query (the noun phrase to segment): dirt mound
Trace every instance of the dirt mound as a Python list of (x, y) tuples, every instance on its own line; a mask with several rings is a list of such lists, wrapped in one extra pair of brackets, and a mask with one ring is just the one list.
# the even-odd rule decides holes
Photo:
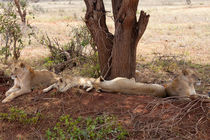
[[(127, 139), (166, 139), (170, 138), (177, 139), (207, 139), (210, 137), (209, 126), (209, 103), (204, 103), (202, 99), (199, 99), (191, 101), (186, 101), (174, 99), (166, 99), (144, 96), (130, 96), (118, 94), (102, 93), (97, 93), (94, 91), (90, 93), (86, 93), (85, 91), (78, 89), (73, 89), (63, 93), (58, 93), (54, 90), (49, 93), (42, 93), (41, 90), (35, 90), (31, 93), (17, 98), (13, 101), (11, 103), (5, 104), (0, 103), (0, 112), (8, 112), (9, 108), (14, 106), (32, 114), (33, 113), (40, 112), (43, 116), (38, 124), (29, 126), (21, 124), (17, 122), (9, 122), (4, 120), (0, 120), (0, 139), (15, 139), (19, 138), (24, 139), (46, 139), (45, 134), (46, 130), (54, 126), (58, 120), (59, 117), (64, 114), (69, 114), (74, 118), (81, 116), (85, 117), (88, 116), (96, 116), (106, 114), (110, 114), (115, 115), (125, 128), (129, 131), (129, 135)], [(4, 92), (8, 89), (8, 86), (1, 86), (0, 96), (0, 100), (3, 100), (4, 96)]]

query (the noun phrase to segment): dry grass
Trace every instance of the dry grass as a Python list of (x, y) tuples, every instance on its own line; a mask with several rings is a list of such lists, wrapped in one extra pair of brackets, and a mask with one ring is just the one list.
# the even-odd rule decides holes
[[(189, 60), (195, 63), (202, 64), (209, 64), (210, 62), (210, 45), (209, 47), (210, 41), (209, 39), (210, 35), (210, 3), (197, 3), (190, 7), (181, 5), (159, 6), (139, 6), (138, 12), (142, 9), (151, 15), (148, 27), (140, 42), (138, 46), (138, 54), (146, 60), (151, 60), (154, 53), (158, 53), (170, 55), (184, 55), (184, 59)], [(62, 43), (67, 42), (69, 38), (70, 30), (71, 26), (75, 26), (83, 24), (82, 18), (85, 14), (85, 6), (83, 1), (74, 1), (70, 4), (66, 1), (61, 2), (44, 2), (36, 3), (31, 5), (31, 9), (34, 13), (35, 19), (29, 17), (31, 25), (35, 27), (38, 31), (38, 37), (46, 33), (51, 37), (57, 38)], [(107, 24), (111, 32), (114, 32), (114, 26), (113, 21), (111, 18), (111, 13), (108, 13)], [(27, 53), (29, 49), (26, 48), (23, 52), (22, 58), (27, 58), (32, 56)], [(36, 56), (41, 54), (47, 50), (43, 49), (43, 51), (37, 51), (29, 51)], [(34, 41), (31, 46), (34, 47), (39, 47), (39, 50), (43, 47), (38, 43)], [(108, 11), (111, 11), (111, 6), (110, 2), (106, 1), (105, 3)], [(36, 10), (37, 7), (42, 10)]]
[(194, 6), (190, 7), (182, 6), (169, 6), (171, 7), (163, 6), (165, 7), (147, 8), (142, 8), (149, 12), (151, 16), (149, 24), (147, 29), (140, 43), (137, 51), (145, 56), (150, 55), (154, 52), (163, 54), (180, 55), (180, 54), (184, 55), (186, 60), (190, 60), (196, 63), (201, 64), (209, 64), (210, 60), (210, 54), (207, 52), (210, 52), (210, 45), (209, 47), (210, 42), (209, 38), (210, 34), (210, 19), (208, 18), (210, 15), (210, 6)]
[[(133, 133), (138, 136), (135, 137), (139, 138), (141, 134), (143, 139), (152, 139), (156, 138), (161, 139), (208, 139), (208, 133), (207, 135), (208, 129), (207, 125), (208, 123), (208, 112), (209, 108), (207, 104), (205, 103), (204, 99), (198, 99), (191, 101), (178, 101), (171, 98), (166, 98), (162, 100), (156, 99), (146, 105), (148, 106), (144, 107), (149, 110), (144, 113), (138, 113), (138, 106), (136, 109), (136, 114), (131, 117), (134, 125), (133, 128)], [(196, 115), (193, 118), (192, 115)]]

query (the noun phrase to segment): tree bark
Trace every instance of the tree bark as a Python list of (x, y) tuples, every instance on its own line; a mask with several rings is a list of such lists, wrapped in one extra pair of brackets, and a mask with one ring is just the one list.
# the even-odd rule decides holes
[(109, 31), (106, 24), (106, 12), (104, 6), (104, 4), (102, 0), (84, 0), (87, 7), (87, 9), (85, 17), (85, 22), (92, 35), (93, 38), (98, 50), (99, 60), (101, 72), (101, 75), (107, 77), (111, 74), (110, 73), (109, 71), (111, 62), (110, 59), (112, 50), (113, 42), (113, 36)]
[(21, 7), (19, 1), (20, 0), (14, 0), (14, 2), (17, 8), (17, 10), (21, 18), (22, 23), (26, 24), (24, 23), (26, 23), (26, 9), (25, 9), (22, 11), (21, 12)]
[(18, 59), (20, 55), (19, 56), (19, 51), (17, 47), (16, 48), (17, 44), (17, 40), (14, 36), (13, 49), (13, 57), (15, 60), (19, 60)]
[(139, 0), (112, 0), (113, 15), (115, 24), (115, 31), (114, 36), (109, 32), (106, 23), (105, 10), (104, 5), (102, 0), (84, 0), (86, 4), (87, 10), (85, 18), (85, 22), (89, 29), (98, 48), (99, 58), (102, 74), (107, 79), (112, 79), (116, 77), (125, 77), (130, 78), (135, 77), (136, 59), (136, 47), (146, 28), (149, 20), (149, 15), (142, 11), (137, 22), (136, 16), (137, 8)]

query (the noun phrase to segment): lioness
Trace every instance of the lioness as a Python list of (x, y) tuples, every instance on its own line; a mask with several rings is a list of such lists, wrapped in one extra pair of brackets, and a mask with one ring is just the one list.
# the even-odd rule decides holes
[(12, 71), (11, 78), (14, 79), (14, 86), (11, 88), (5, 93), (6, 97), (2, 102), (3, 103), (9, 102), (18, 96), (31, 92), (32, 88), (35, 88), (43, 86), (48, 86), (53, 83), (55, 83), (58, 79), (56, 75), (52, 72), (50, 72), (46, 70), (34, 70), (30, 67), (21, 62), (19, 62), (12, 67)]
[(195, 98), (199, 96), (202, 97), (208, 98), (208, 96), (199, 94), (196, 93), (194, 86), (194, 84), (200, 85), (200, 83), (201, 83), (197, 73), (194, 71), (190, 69), (186, 69), (182, 70), (181, 74), (174, 79), (171, 83), (166, 86), (166, 90), (167, 96), (183, 96)]
[(165, 89), (163, 86), (156, 84), (147, 84), (136, 82), (134, 78), (130, 79), (121, 77), (118, 77), (112, 80), (105, 80), (100, 77), (95, 81), (93, 83), (94, 88), (96, 88), (96, 90), (101, 90), (106, 92), (121, 93), (133, 95), (148, 95), (160, 97), (164, 97), (166, 96)]
[(166, 88), (160, 85), (156, 84), (146, 84), (137, 82), (136, 83), (134, 78), (130, 79), (125, 78), (121, 77), (118, 77), (112, 80), (107, 81), (107, 80), (102, 79), (101, 77), (96, 80), (93, 84), (94, 88), (96, 88), (96, 90), (100, 90), (108, 92), (116, 92), (128, 94), (133, 95), (131, 94), (140, 95), (150, 95), (159, 97), (174, 96), (183, 96), (187, 97), (194, 98), (200, 97), (209, 98), (208, 96), (204, 95), (197, 94), (195, 91), (194, 86), (195, 83), (200, 84), (200, 80), (194, 71), (193, 71), (189, 69), (184, 69), (180, 75), (176, 78), (173, 81), (173, 82), (166, 86)]
[(93, 87), (92, 82), (96, 80), (93, 78), (76, 77), (67, 76), (63, 76), (65, 77), (60, 78), (58, 81), (47, 88), (44, 89), (43, 92), (47, 92), (53, 89), (54, 88), (58, 90), (60, 92), (65, 92), (69, 89), (73, 87), (80, 86), (81, 86), (88, 92), (93, 89)]

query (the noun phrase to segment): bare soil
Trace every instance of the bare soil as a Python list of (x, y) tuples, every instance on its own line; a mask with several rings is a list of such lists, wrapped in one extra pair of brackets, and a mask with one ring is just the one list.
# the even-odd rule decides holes
[[(69, 114), (74, 118), (81, 116), (85, 117), (90, 116), (96, 116), (106, 114), (111, 114), (116, 116), (121, 124), (128, 130), (129, 134), (128, 139), (152, 139), (156, 138), (161, 139), (167, 139), (171, 138), (176, 139), (198, 139), (207, 140), (210, 136), (209, 108), (210, 104), (205, 102), (201, 99), (191, 101), (172, 99), (164, 99), (146, 96), (130, 96), (118, 94), (104, 93), (98, 93), (94, 91), (88, 93), (83, 90), (74, 88), (64, 93), (58, 93), (54, 90), (49, 93), (42, 93), (41, 90), (35, 90), (31, 93), (17, 98), (10, 103), (4, 104), (0, 103), (0, 112), (7, 113), (10, 107), (16, 107), (23, 110), (28, 113), (34, 114), (32, 113), (40, 112), (43, 116), (37, 125), (24, 125), (17, 122), (9, 122), (4, 120), (0, 120), (0, 139), (4, 140), (15, 139), (46, 139), (45, 133), (48, 128), (52, 128), (56, 123), (61, 115), (65, 114)], [(3, 100), (5, 92), (8, 90), (11, 85), (4, 84), (8, 82), (2, 74), (0, 77), (0, 100)]]

